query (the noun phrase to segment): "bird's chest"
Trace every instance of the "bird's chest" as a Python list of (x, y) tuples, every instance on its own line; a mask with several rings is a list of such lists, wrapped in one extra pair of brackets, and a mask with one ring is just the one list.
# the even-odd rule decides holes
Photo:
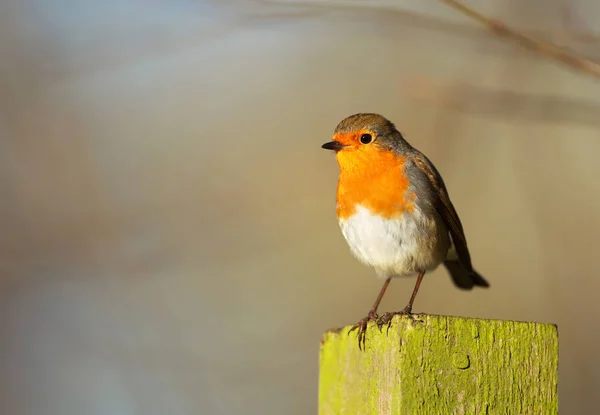
[(338, 182), (336, 212), (339, 220), (348, 219), (357, 213), (357, 207), (362, 206), (372, 213), (387, 219), (399, 218), (406, 212), (413, 212), (415, 208), (414, 202), (415, 194), (409, 190), (410, 183), (404, 172), (402, 164), (374, 173), (362, 174), (356, 171), (346, 172), (341, 173)]
[(379, 163), (370, 169), (347, 169), (340, 172), (337, 191), (337, 215), (342, 232), (352, 252), (361, 262), (374, 267), (379, 275), (410, 275), (420, 270), (428, 270), (437, 265), (448, 249), (448, 240), (440, 221), (432, 212), (425, 213), (416, 205), (416, 196), (405, 173), (403, 164), (395, 162), (387, 166), (383, 163)]

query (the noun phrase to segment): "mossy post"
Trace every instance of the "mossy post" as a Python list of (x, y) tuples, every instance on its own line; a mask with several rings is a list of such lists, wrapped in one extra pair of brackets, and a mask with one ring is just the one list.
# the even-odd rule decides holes
[(322, 338), (320, 354), (319, 415), (448, 414), (545, 414), (558, 414), (558, 334), (556, 325), (524, 322), (473, 319), (415, 314), (414, 320), (406, 316), (395, 316), (388, 333), (386, 325), (381, 332), (373, 322), (368, 326), (365, 351), (359, 350), (355, 331), (347, 335), (350, 327), (326, 332)]

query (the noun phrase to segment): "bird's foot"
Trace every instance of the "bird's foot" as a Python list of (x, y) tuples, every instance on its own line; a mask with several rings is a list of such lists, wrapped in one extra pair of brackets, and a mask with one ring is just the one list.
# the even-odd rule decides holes
[(370, 311), (367, 317), (362, 319), (351, 328), (348, 332), (348, 335), (355, 330), (358, 330), (357, 335), (358, 341), (358, 345), (359, 349), (364, 351), (365, 345), (365, 339), (367, 327), (369, 321), (378, 321), (379, 317), (375, 311)]
[(388, 333), (394, 316), (399, 315), (406, 315), (410, 317), (410, 318), (414, 318), (412, 314), (412, 307), (406, 306), (403, 310), (395, 312), (387, 312), (382, 314), (377, 320), (377, 325), (381, 332), (383, 326), (387, 324), (387, 329), (386, 334)]

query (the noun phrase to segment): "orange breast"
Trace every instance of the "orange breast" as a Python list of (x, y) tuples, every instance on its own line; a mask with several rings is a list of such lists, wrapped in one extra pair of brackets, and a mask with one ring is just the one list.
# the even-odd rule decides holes
[(404, 159), (392, 152), (380, 150), (375, 144), (370, 146), (363, 146), (338, 152), (336, 156), (340, 169), (340, 173), (337, 190), (337, 203), (336, 212), (339, 219), (347, 219), (356, 212), (356, 205), (360, 205), (385, 218), (391, 218), (398, 217), (406, 211), (413, 212), (415, 196), (413, 192), (408, 191), (409, 185), (408, 177), (404, 173)]

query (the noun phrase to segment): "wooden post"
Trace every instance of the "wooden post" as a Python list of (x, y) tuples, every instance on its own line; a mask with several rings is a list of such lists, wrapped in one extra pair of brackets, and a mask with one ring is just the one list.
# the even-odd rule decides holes
[(320, 343), (319, 415), (420, 414), (526, 414), (545, 415), (558, 413), (558, 334), (556, 325), (522, 322), (473, 319), (427, 315), (414, 315), (414, 321), (407, 316), (395, 316), (388, 333), (384, 325), (382, 332), (371, 322), (367, 331), (365, 352), (359, 350), (355, 331), (348, 335), (349, 327), (326, 332)]

